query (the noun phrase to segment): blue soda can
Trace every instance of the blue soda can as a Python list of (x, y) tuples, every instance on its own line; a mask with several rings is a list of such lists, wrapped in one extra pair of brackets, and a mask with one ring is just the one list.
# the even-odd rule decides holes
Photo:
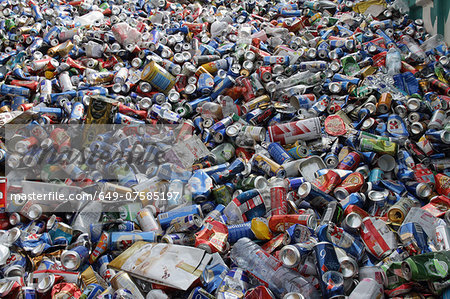
[(263, 61), (264, 65), (279, 64), (289, 65), (289, 56), (265, 56), (263, 59)]
[[(326, 273), (334, 272), (338, 272), (340, 268), (340, 264), (337, 257), (334, 247), (331, 243), (327, 242), (319, 242), (313, 246), (316, 259), (316, 266), (318, 274), (319, 281), (322, 293), (326, 298), (332, 298), (331, 291), (335, 292), (332, 286), (329, 286), (328, 280), (324, 277)], [(342, 296), (343, 294), (343, 288), (342, 290)]]
[(232, 76), (228, 75), (222, 80), (222, 81), (215, 86), (210, 96), (211, 98), (211, 99), (215, 100), (219, 95), (225, 91), (225, 89), (232, 87), (235, 83), (235, 79)]
[(17, 86), (13, 85), (2, 84), (0, 88), (0, 94), (4, 95), (15, 96), (20, 96), (27, 97), (27, 99), (30, 95), (30, 91), (28, 88), (22, 87)]
[(189, 28), (187, 26), (184, 26), (180, 27), (170, 28), (166, 29), (166, 32), (168, 35), (172, 35), (178, 33), (188, 34), (189, 32)]
[(101, 286), (99, 284), (93, 283), (88, 285), (87, 285), (83, 292), (79, 298), (82, 299), (92, 299), (97, 298), (97, 296), (101, 294), (105, 289)]
[(226, 182), (230, 180), (238, 174), (245, 170), (245, 164), (243, 160), (239, 158), (237, 158), (231, 163), (227, 169), (221, 172), (217, 172), (212, 174), (211, 177), (216, 184), (221, 184)]
[(255, 236), (251, 228), (251, 221), (250, 221), (239, 224), (229, 225), (227, 226), (228, 230), (228, 240), (230, 243), (234, 243), (238, 241), (241, 238), (245, 237), (249, 238), (253, 240), (257, 238)]
[(60, 108), (48, 107), (44, 107), (34, 106), (36, 107), (32, 107), (31, 110), (40, 114), (45, 114), (49, 117), (54, 120), (60, 119), (63, 117), (64, 113), (62, 109)]
[(206, 200), (209, 195), (210, 195), (211, 191), (212, 181), (210, 176), (201, 169), (194, 171), (192, 176), (189, 180), (189, 185), (191, 186), (192, 198), (195, 200)]
[(11, 253), (10, 257), (6, 260), (6, 264), (1, 268), (1, 272), (4, 273), (9, 267), (14, 266), (19, 266), (25, 268), (27, 263), (26, 258), (25, 256), (17, 252), (11, 252)]
[(69, 250), (65, 251), (61, 254), (61, 258), (60, 258), (62, 266), (68, 270), (76, 270), (78, 269), (88, 260), (89, 256), (89, 249), (85, 246), (80, 245), (82, 246), (77, 246)]
[(306, 179), (302, 177), (293, 177), (291, 178), (286, 178), (287, 182), (288, 181), (290, 191), (291, 190), (298, 190), (298, 189), (302, 183), (306, 182)]
[(113, 251), (122, 251), (128, 248), (136, 242), (140, 241), (153, 242), (158, 242), (158, 235), (153, 231), (148, 232), (110, 232), (110, 243), (108, 248)]
[(283, 163), (292, 161), (293, 159), (289, 154), (279, 143), (273, 142), (268, 145), (267, 149), (270, 155), (273, 159), (276, 162), (281, 165)]
[(363, 242), (357, 239), (348, 233), (342, 228), (333, 223), (330, 223), (319, 226), (316, 231), (319, 241), (326, 241), (332, 243), (333, 245), (342, 249), (357, 260), (361, 260), (365, 251), (365, 246)]
[[(211, 97), (200, 97), (190, 102), (185, 104), (186, 105), (188, 106), (191, 111), (195, 111), (197, 109), (198, 105), (203, 103), (206, 102), (211, 102)], [(219, 92), (218, 96), (220, 94)]]
[(69, 121), (69, 123), (80, 123), (84, 115), (84, 107), (83, 103), (79, 102), (75, 102), (73, 105), (72, 110), (70, 114)]
[(317, 53), (320, 58), (323, 59), (328, 57), (328, 53), (330, 50), (330, 46), (328, 42), (324, 41), (322, 42), (321, 42), (317, 48)]
[(218, 173), (223, 171), (227, 169), (230, 165), (230, 163), (228, 162), (221, 164), (213, 166), (212, 166), (208, 168), (203, 169), (204, 172), (210, 176), (214, 174), (214, 173)]
[(298, 195), (302, 198), (307, 200), (310, 201), (317, 200), (315, 199), (320, 198), (323, 203), (324, 207), (330, 202), (335, 201), (336, 201), (336, 199), (330, 195), (322, 191), (313, 185), (309, 182), (304, 182), (298, 189)]
[(342, 74), (337, 73), (332, 77), (332, 81), (337, 82), (348, 82), (357, 85), (359, 84), (360, 80), (359, 78), (347, 76)]
[(207, 73), (201, 73), (199, 77), (197, 83), (197, 90), (201, 93), (205, 95), (207, 95), (211, 94), (212, 90), (212, 89), (214, 86), (214, 78), (211, 74)]
[(404, 247), (408, 252), (411, 255), (424, 254), (422, 253), (430, 252), (428, 245), (428, 237), (419, 223), (411, 222), (409, 223), (405, 223), (401, 225), (398, 231), (398, 235), (399, 235)]
[(215, 264), (211, 265), (207, 265), (200, 278), (206, 290), (206, 291), (211, 293), (213, 292), (219, 287), (223, 280), (224, 276), (228, 273), (229, 269), (225, 264), (219, 262)]
[(43, 40), (45, 43), (50, 44), (50, 41), (53, 39), (57, 38), (57, 36), (61, 33), (61, 29), (59, 27), (55, 26), (54, 26), (44, 35)]
[(361, 193), (351, 193), (351, 194), (341, 201), (340, 202), (344, 210), (350, 205), (355, 205), (361, 208), (363, 208), (365, 203), (365, 195)]
[(406, 190), (405, 191), (405, 187), (400, 181), (388, 180), (381, 180), (381, 184), (388, 189), (393, 192), (397, 194), (403, 194)]
[(293, 244), (296, 243), (302, 243), (307, 242), (314, 233), (314, 231), (308, 227), (300, 224), (294, 224), (286, 230), (287, 233), (289, 237), (287, 243)]
[(233, 199), (225, 208), (224, 213), (230, 223), (235, 223), (244, 221), (249, 221), (257, 217), (261, 217), (265, 215), (266, 209), (264, 201), (260, 193), (256, 188), (251, 190), (245, 191)]
[(16, 110), (23, 104), (28, 103), (28, 99), (26, 97), (22, 96), (15, 96), (13, 100), (12, 99), (11, 108), (12, 110)]
[(117, 112), (114, 117), (113, 122), (116, 124), (145, 124), (145, 121), (140, 120), (124, 114)]
[(200, 205), (191, 205), (187, 206), (174, 209), (164, 213), (160, 213), (157, 218), (160, 224), (163, 229), (167, 229), (170, 225), (170, 222), (174, 219), (178, 217), (180, 217), (187, 216), (191, 214), (195, 214), (199, 215), (203, 218), (203, 214), (202, 214)]

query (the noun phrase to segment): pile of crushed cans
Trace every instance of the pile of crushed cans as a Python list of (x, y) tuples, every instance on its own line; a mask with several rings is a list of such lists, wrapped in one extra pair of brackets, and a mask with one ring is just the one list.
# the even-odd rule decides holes
[[(126, 1), (76, 0), (72, 1), (6, 0), (0, 1), (0, 121), (2, 140), (0, 154), (6, 173), (0, 180), (0, 298), (286, 298), (450, 298), (450, 60), (448, 48), (441, 35), (426, 33), (422, 19), (409, 19), (406, 0), (278, 0)], [(59, 200), (70, 196), (89, 200)]]

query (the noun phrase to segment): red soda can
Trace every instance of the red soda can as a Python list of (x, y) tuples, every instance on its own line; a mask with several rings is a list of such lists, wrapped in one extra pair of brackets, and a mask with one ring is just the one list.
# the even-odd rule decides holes
[(229, 245), (227, 241), (228, 237), (228, 229), (226, 225), (218, 221), (212, 221), (205, 224), (203, 229), (195, 234), (196, 241), (195, 243), (195, 247), (202, 249), (209, 253), (216, 253), (214, 252), (224, 253), (228, 249)]
[(321, 176), (320, 176), (313, 181), (312, 184), (322, 191), (326, 193), (330, 193), (336, 187), (340, 184), (342, 180), (340, 176), (335, 172), (331, 170), (330, 170), (325, 174)]
[(344, 211), (344, 215), (346, 216), (351, 213), (353, 212), (359, 215), (363, 219), (370, 216), (366, 211), (359, 207), (355, 205), (349, 205)]
[(272, 70), (271, 66), (262, 66), (258, 68), (258, 74), (261, 80), (262, 81), (266, 83), (270, 82), (272, 79)]
[(449, 195), (450, 193), (450, 177), (446, 175), (440, 173), (435, 175), (435, 187), (438, 194), (443, 195)]
[(361, 161), (361, 156), (359, 153), (355, 152), (351, 152), (338, 164), (337, 169), (350, 170), (354, 170), (357, 168)]
[(37, 81), (18, 80), (17, 80), (13, 80), (9, 83), (13, 85), (29, 88), (31, 90), (36, 91), (37, 88), (39, 84)]
[(301, 214), (278, 215), (274, 215), (269, 218), (269, 227), (272, 232), (282, 232), (286, 230), (291, 226), (295, 224), (300, 224), (306, 226), (310, 228), (315, 229), (317, 225), (317, 219), (315, 214), (303, 213)]
[(436, 196), (431, 199), (429, 203), (421, 208), (427, 211), (431, 214), (436, 217), (440, 217), (444, 215), (449, 209), (450, 211), (450, 200), (447, 196), (441, 195), (440, 196)]
[(343, 182), (334, 190), (334, 194), (337, 199), (340, 200), (344, 200), (349, 194), (357, 192), (361, 189), (364, 184), (364, 178), (362, 174), (358, 172), (354, 172), (347, 176)]
[(377, 54), (372, 57), (373, 61), (373, 67), (379, 67), (384, 66), (386, 62), (386, 57), (387, 53), (386, 51)]
[(271, 215), (286, 215), (288, 211), (288, 206), (286, 196), (287, 198), (287, 190), (286, 181), (282, 179), (275, 179), (275, 183), (271, 183), (270, 189), (271, 207)]

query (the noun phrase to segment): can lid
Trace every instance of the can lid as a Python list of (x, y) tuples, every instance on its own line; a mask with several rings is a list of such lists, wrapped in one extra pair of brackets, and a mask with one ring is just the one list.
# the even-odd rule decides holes
[(51, 274), (44, 276), (44, 277), (38, 284), (36, 290), (37, 292), (42, 294), (46, 293), (52, 289), (55, 282), (55, 276), (52, 274)]
[(284, 295), (283, 299), (305, 299), (305, 297), (301, 294), (296, 292), (292, 292), (290, 293), (286, 293), (288, 294)]
[(340, 257), (339, 262), (341, 267), (341, 271), (345, 279), (346, 278), (350, 278), (355, 276), (358, 272), (358, 265), (354, 259), (350, 257), (346, 256), (341, 258)]
[(77, 251), (68, 250), (66, 251), (64, 251), (61, 255), (61, 262), (64, 268), (68, 269), (69, 270), (74, 270), (78, 269), (81, 264), (81, 258)]
[(339, 200), (344, 200), (349, 194), (349, 193), (346, 189), (342, 187), (339, 187), (335, 189), (334, 192), (335, 197)]
[(14, 266), (9, 266), (4, 272), (4, 276), (7, 277), (23, 277), (23, 276), (25, 273), (25, 268), (19, 265), (12, 265)]
[(311, 183), (309, 182), (303, 182), (298, 189), (297, 194), (298, 192), (299, 197), (302, 198), (302, 199), (307, 197), (311, 191)]
[(296, 247), (291, 245), (288, 245), (283, 247), (280, 251), (279, 255), (280, 259), (284, 266), (289, 267), (287, 268), (295, 267), (300, 261), (301, 256), (300, 253)]

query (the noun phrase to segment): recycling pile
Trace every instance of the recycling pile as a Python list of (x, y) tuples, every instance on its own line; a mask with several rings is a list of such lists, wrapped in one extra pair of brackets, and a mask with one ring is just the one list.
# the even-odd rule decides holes
[(409, 19), (406, 0), (226, 1), (198, 2), (134, 1), (3, 1), (0, 16), (0, 88), (1, 162), (6, 176), (0, 179), (0, 298), (297, 298), (426, 298), (450, 297), (450, 145), (450, 56), (442, 36), (426, 33), (422, 20)]

